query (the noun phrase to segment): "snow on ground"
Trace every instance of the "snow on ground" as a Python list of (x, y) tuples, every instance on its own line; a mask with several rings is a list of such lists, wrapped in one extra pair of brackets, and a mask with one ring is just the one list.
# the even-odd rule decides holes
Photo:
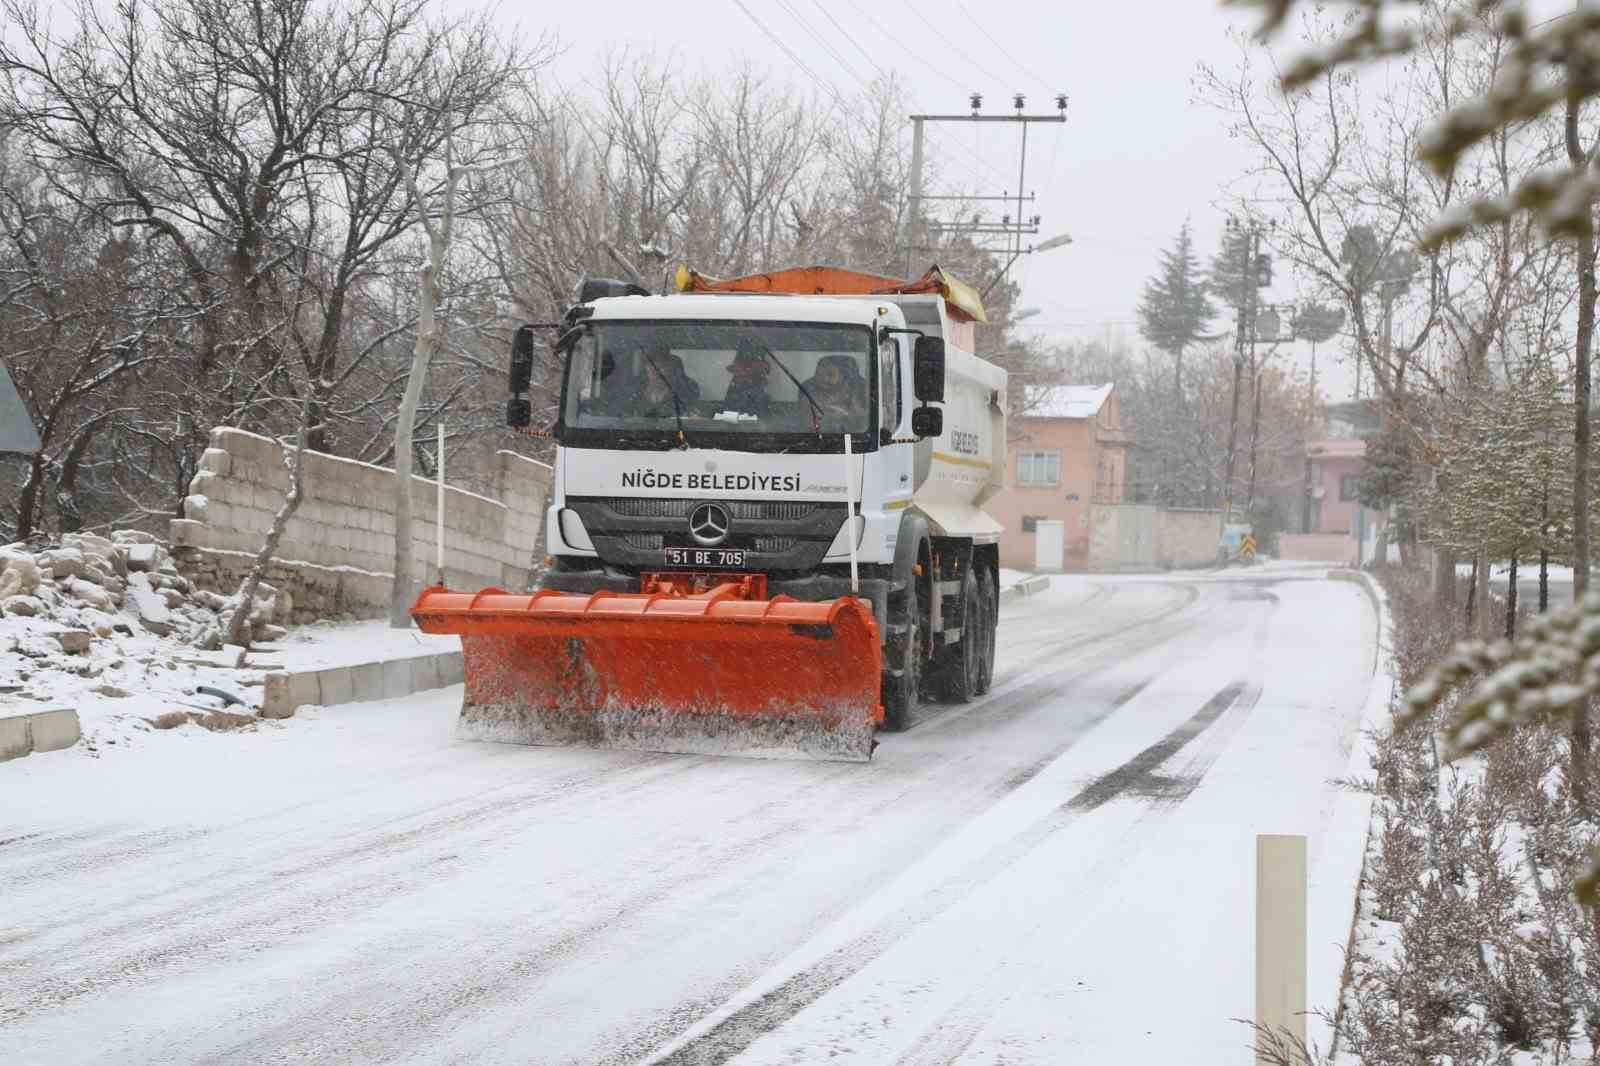
[(246, 734), (199, 734), (99, 762), (55, 755), (0, 765), (0, 882), (9, 886), (0, 952), (0, 1061), (63, 1064), (276, 1061), (540, 1063), (545, 1062), (1223, 1062), (1245, 1057), (1253, 989), (1250, 960), (1253, 839), (1257, 832), (1305, 832), (1314, 868), (1372, 670), (1372, 614), (1360, 587), (1315, 572), (1256, 568), (1212, 575), (1129, 578), (1054, 574), (1050, 590), (1004, 606), (994, 692), (972, 705), (931, 707), (912, 731), (888, 736), (866, 766), (495, 746), (452, 738), (460, 688), (314, 712)]
[(289, 669), (315, 669), (391, 660), (421, 654), (457, 651), (460, 647), (459, 638), (454, 635), (425, 634), (414, 628), (400, 629), (391, 628), (385, 619), (353, 622), (325, 622), (294, 628), (276, 646), (279, 650), (274, 660)]

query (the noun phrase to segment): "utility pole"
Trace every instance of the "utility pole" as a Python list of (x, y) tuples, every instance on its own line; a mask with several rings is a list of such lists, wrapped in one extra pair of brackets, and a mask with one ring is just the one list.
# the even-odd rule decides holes
[(923, 179), (924, 157), (924, 116), (913, 116), (912, 165), (906, 248), (906, 260), (905, 277), (912, 277), (912, 261), (913, 244), (922, 236), (922, 209), (924, 196)]
[[(1267, 272), (1270, 268), (1259, 253), (1260, 235), (1258, 224), (1252, 222), (1243, 238), (1244, 252), (1241, 275), (1242, 291), (1236, 317), (1235, 354), (1226, 469), (1223, 488), (1225, 519), (1231, 515), (1237, 450), (1237, 434), (1240, 396), (1243, 372), (1247, 361), (1251, 368), (1253, 384), (1255, 380), (1255, 335), (1258, 306), (1257, 289), (1268, 284)], [(1225, 227), (1231, 233), (1239, 230), (1241, 224), (1230, 216)], [(1252, 467), (1251, 476), (1251, 494), (1254, 488)]]
[[(1025, 238), (1039, 234), (1040, 215), (1025, 216), (1026, 205), (1037, 198), (1025, 189), (1028, 125), (1035, 123), (1065, 123), (1067, 98), (1064, 92), (1055, 96), (1056, 113), (1028, 114), (1024, 112), (1026, 97), (1019, 92), (1013, 95), (1014, 115), (987, 115), (981, 113), (983, 95), (975, 92), (970, 95), (971, 114), (917, 114), (909, 116), (913, 124), (911, 191), (906, 234), (907, 274), (911, 271), (912, 253), (930, 246), (917, 244), (923, 234), (924, 202), (931, 200), (951, 200), (963, 202), (997, 201), (1016, 205), (1015, 217), (1008, 212), (998, 224), (981, 220), (963, 225), (937, 227), (940, 235), (1003, 239), (999, 247), (979, 247), (983, 250), (1010, 255), (1006, 265), (987, 287), (992, 289), (1020, 256), (1037, 250), (1025, 244)], [(1022, 128), (1016, 193), (996, 196), (927, 196), (924, 191), (924, 126), (931, 122), (974, 123), (1020, 123)]]

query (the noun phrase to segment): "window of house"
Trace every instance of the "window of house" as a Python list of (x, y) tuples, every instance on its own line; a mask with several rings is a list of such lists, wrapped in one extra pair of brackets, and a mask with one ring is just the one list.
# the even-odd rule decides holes
[(1017, 484), (1024, 486), (1052, 486), (1060, 483), (1060, 453), (1056, 451), (1019, 451), (1017, 461)]
[(1346, 474), (1341, 476), (1340, 483), (1340, 500), (1345, 503), (1359, 500), (1359, 474)]

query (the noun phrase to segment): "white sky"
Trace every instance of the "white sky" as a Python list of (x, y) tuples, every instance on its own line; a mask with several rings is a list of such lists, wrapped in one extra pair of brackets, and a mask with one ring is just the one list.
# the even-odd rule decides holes
[[(1224, 10), (1217, 0), (1061, 0), (1053, 2), (966, 4), (942, 0), (743, 0), (702, 0), (686, 3), (604, 0), (543, 8), (557, 19), (509, 3), (498, 6), (499, 17), (532, 33), (551, 29), (566, 47), (553, 72), (563, 84), (581, 87), (606, 51), (620, 47), (675, 53), (687, 70), (722, 70), (750, 55), (807, 94), (816, 91), (813, 75), (845, 93), (872, 73), (862, 51), (902, 74), (918, 112), (966, 113), (968, 91), (983, 91), (986, 113), (1009, 113), (1012, 92), (1026, 92), (1029, 112), (1051, 111), (1056, 90), (1071, 97), (1067, 124), (1031, 127), (1027, 187), (1039, 196), (1034, 208), (1042, 217), (1040, 239), (1069, 232), (1073, 245), (1018, 260), (1023, 306), (1040, 308), (1026, 326), (1052, 338), (1122, 335), (1139, 348), (1134, 310), (1144, 281), (1185, 218), (1191, 218), (1201, 260), (1208, 261), (1220, 238), (1219, 190), (1248, 164), (1244, 145), (1228, 138), (1217, 115), (1193, 104), (1191, 84), (1198, 62), (1231, 65), (1236, 54), (1227, 30), (1253, 24), (1248, 14)], [(935, 126), (930, 161), (969, 193), (976, 174), (986, 195), (1015, 190), (1019, 130), (1009, 123)], [(1349, 384), (1324, 345), (1318, 368), (1334, 399), (1349, 397)], [(751, 15), (789, 45), (799, 65), (772, 44)], [(1269, 298), (1293, 300), (1293, 285), (1278, 283)], [(442, 0), (453, 10), (476, 6), (471, 0)], [(834, 21), (856, 39), (841, 42)], [(837, 57), (811, 35), (827, 39)]]

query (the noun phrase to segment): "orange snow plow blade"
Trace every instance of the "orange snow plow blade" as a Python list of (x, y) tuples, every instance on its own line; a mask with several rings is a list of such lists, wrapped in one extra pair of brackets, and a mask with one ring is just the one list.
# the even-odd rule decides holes
[(685, 753), (784, 755), (851, 761), (869, 760), (882, 710), (879, 700), (881, 653), (871, 606), (855, 597), (819, 602), (744, 597), (762, 588), (747, 579), (695, 593), (669, 581), (648, 592), (576, 594), (545, 590), (527, 596), (489, 588), (476, 594), (426, 588), (411, 610), (423, 632), (459, 634), (463, 647), (465, 694), (458, 732), (468, 738), (539, 745), (574, 745)]

